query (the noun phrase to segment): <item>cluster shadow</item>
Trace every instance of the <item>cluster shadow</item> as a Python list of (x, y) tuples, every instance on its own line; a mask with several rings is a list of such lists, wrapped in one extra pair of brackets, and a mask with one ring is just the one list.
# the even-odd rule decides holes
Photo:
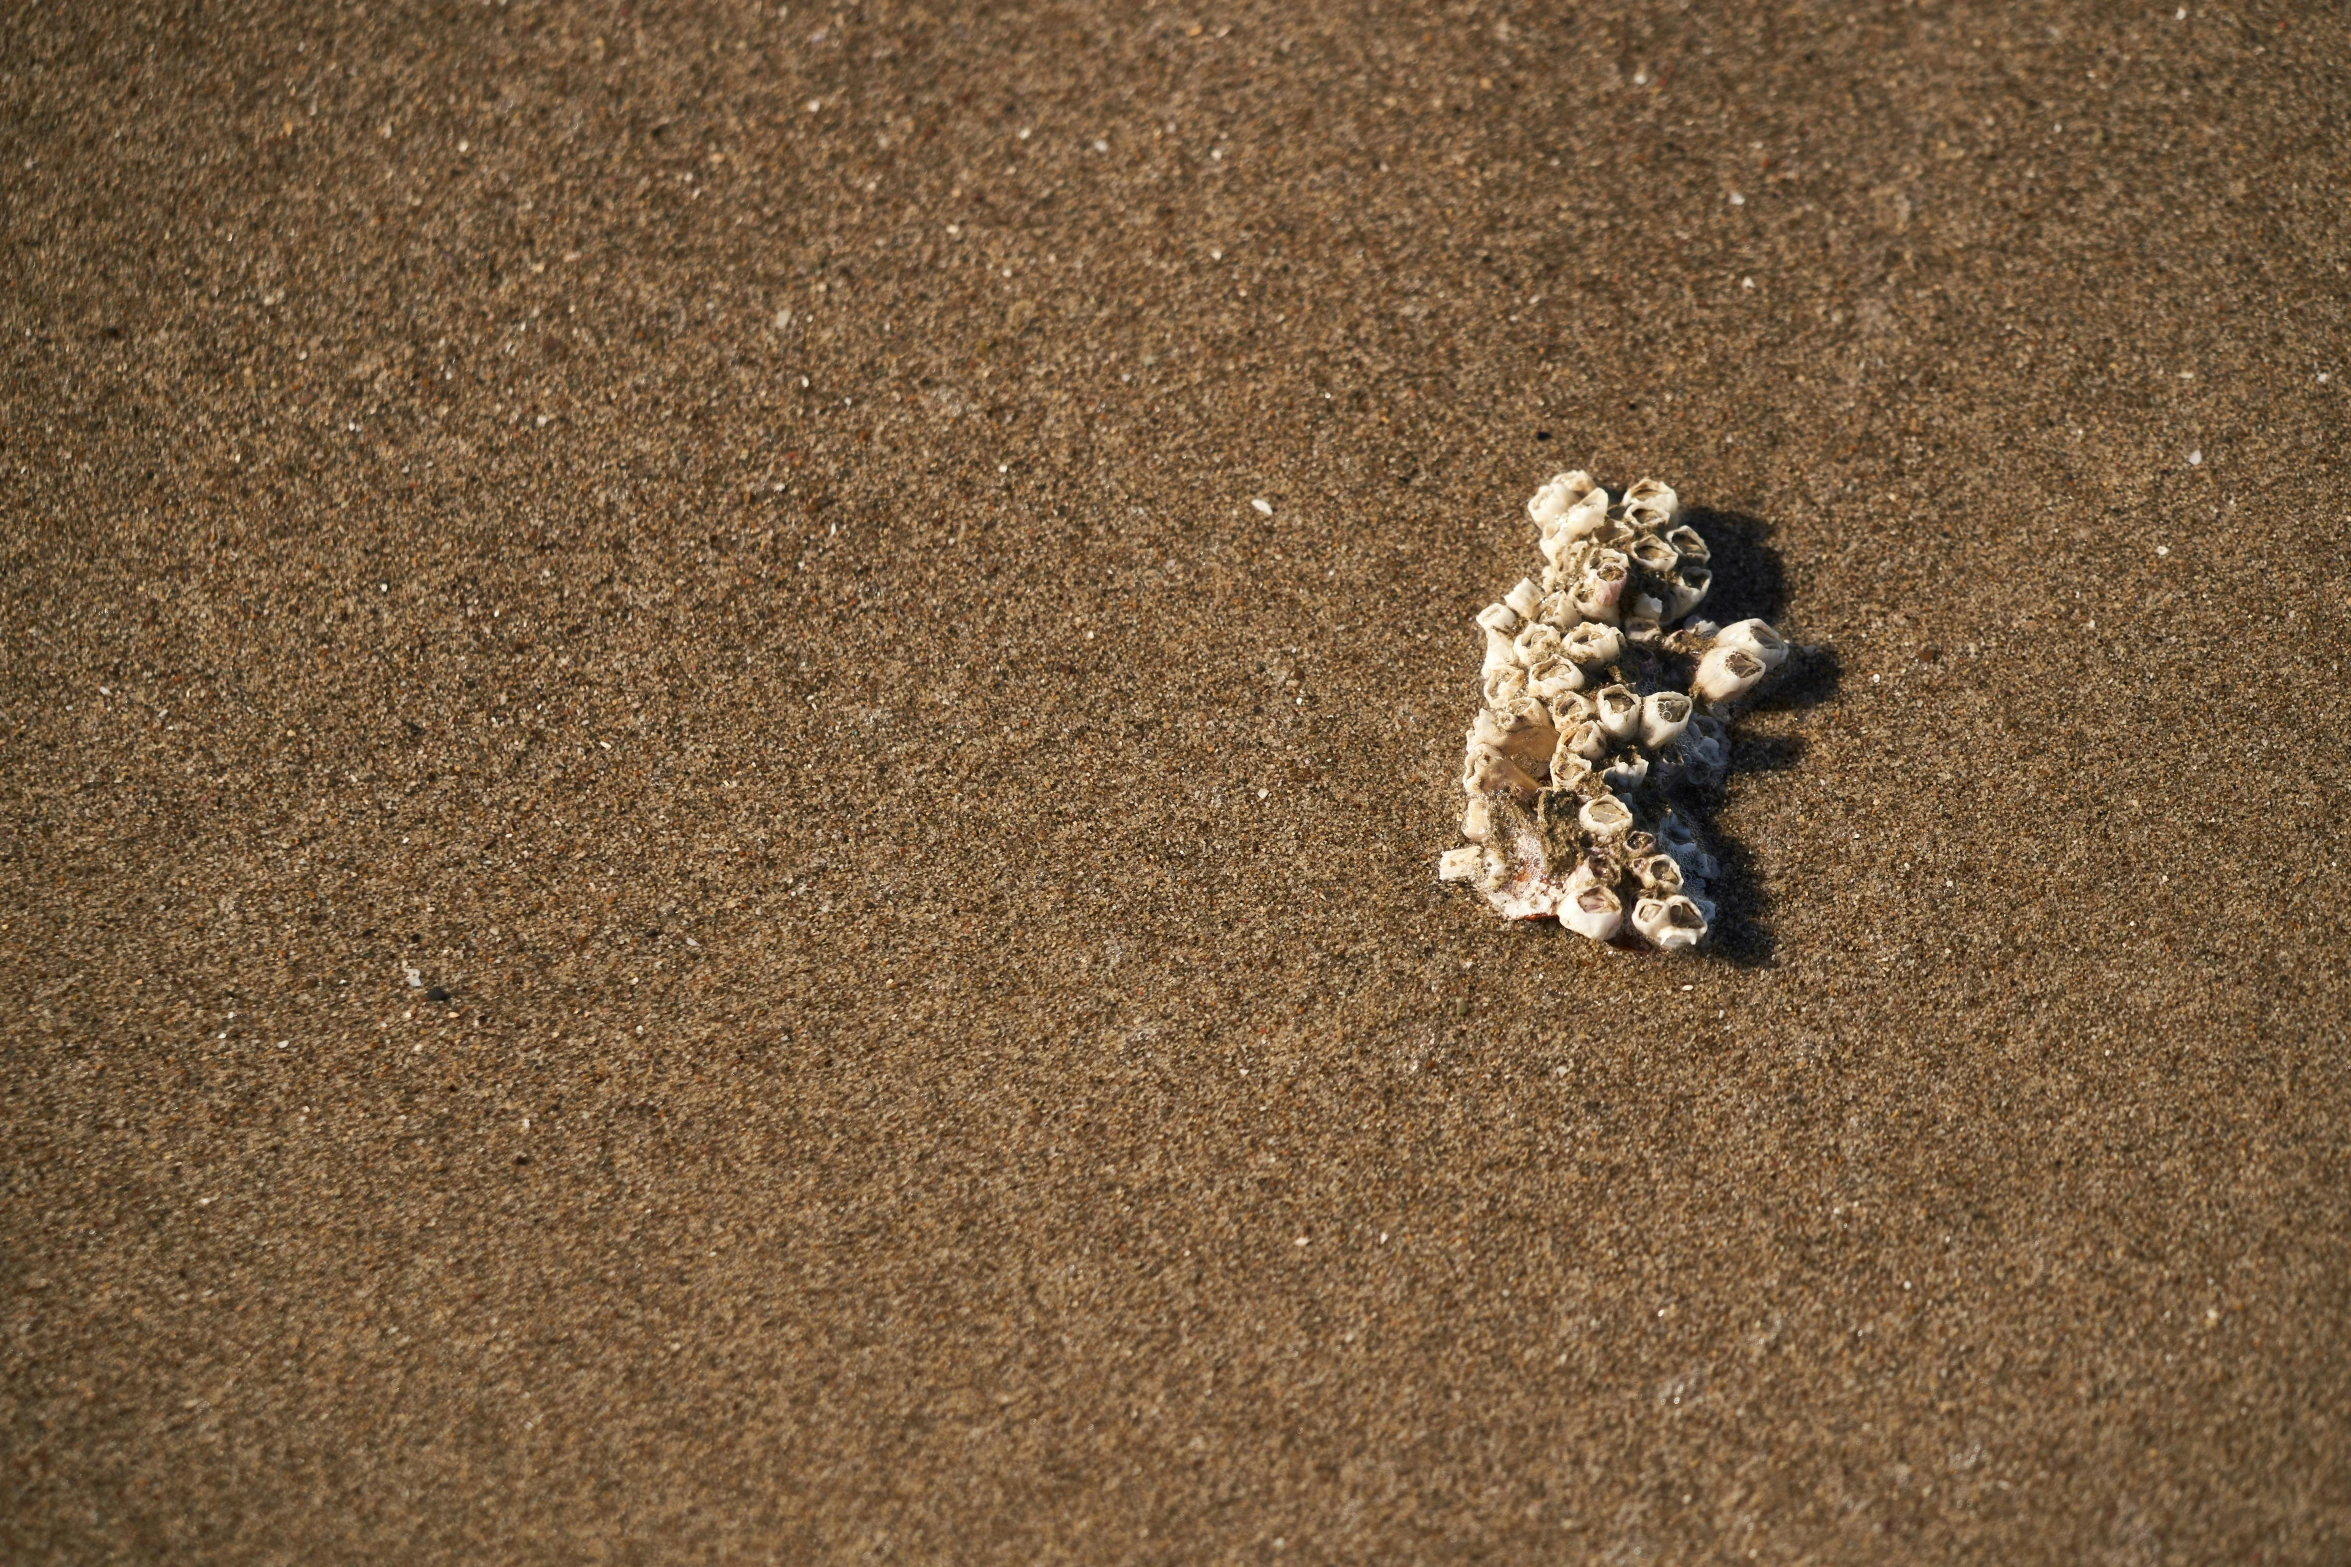
[[(1691, 507), (1683, 516), (1708, 542), (1715, 582), (1700, 613), (1719, 624), (1760, 617), (1786, 632), (1786, 577), (1778, 552), (1771, 546), (1771, 524), (1744, 512)], [(1721, 872), (1713, 887), (1719, 915), (1708, 947), (1716, 957), (1742, 967), (1768, 966), (1777, 948), (1767, 921), (1773, 901), (1747, 846), (1722, 834), (1716, 821), (1707, 821), (1707, 834)], [(1806, 711), (1828, 702), (1841, 688), (1842, 668), (1834, 648), (1804, 644), (1792, 637), (1793, 655), (1747, 711)], [(1809, 745), (1800, 735), (1748, 735), (1733, 729), (1730, 772), (1788, 772), (1800, 766)]]

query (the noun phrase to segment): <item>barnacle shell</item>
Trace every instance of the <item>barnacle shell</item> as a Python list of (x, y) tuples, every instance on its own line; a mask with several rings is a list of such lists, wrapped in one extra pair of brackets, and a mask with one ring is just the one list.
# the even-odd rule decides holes
[(1723, 628), (1715, 634), (1715, 645), (1751, 653), (1768, 670), (1778, 669), (1788, 655), (1788, 644), (1773, 627), (1759, 619), (1747, 619)]
[(1708, 922), (1689, 898), (1678, 895), (1655, 897), (1645, 895), (1636, 902), (1632, 918), (1635, 931), (1650, 944), (1666, 950), (1678, 950), (1694, 946), (1707, 932)]
[(1612, 740), (1622, 742), (1632, 740), (1639, 731), (1641, 716), (1641, 700), (1628, 686), (1617, 684), (1600, 689), (1595, 698), (1598, 722)]
[(1556, 915), (1563, 926), (1592, 939), (1605, 942), (1617, 936), (1624, 925), (1625, 915), (1622, 899), (1614, 889), (1590, 884), (1560, 902)]
[(1673, 692), (1654, 692), (1643, 700), (1640, 716), (1640, 739), (1643, 746), (1653, 749), (1660, 749), (1678, 739), (1690, 722), (1694, 709), (1688, 696)]
[(1701, 659), (1691, 687), (1693, 695), (1711, 704), (1728, 702), (1750, 692), (1768, 671), (1761, 658), (1745, 649), (1718, 641)]
[(1553, 477), (1527, 504), (1546, 566), (1539, 581), (1524, 578), (1475, 617), (1485, 643), (1479, 682), (1481, 709), (1465, 739), (1463, 839), (1439, 861), (1440, 879), (1469, 887), (1507, 918), (1546, 919), (1604, 943), (1628, 931), (1660, 950), (1682, 950), (1703, 941), (1716, 914), (1705, 887), (1720, 870), (1696, 822), (1704, 791), (1718, 783), (1728, 762), (1728, 713), (1790, 655), (1786, 639), (1762, 620), (1682, 623), (1711, 587), (1710, 552), (1669, 486), (1643, 479), (1616, 498), (1581, 471)]
[(1623, 635), (1615, 626), (1603, 623), (1587, 622), (1571, 628), (1562, 639), (1562, 655), (1576, 664), (1588, 669), (1609, 665), (1622, 656), (1624, 645)]

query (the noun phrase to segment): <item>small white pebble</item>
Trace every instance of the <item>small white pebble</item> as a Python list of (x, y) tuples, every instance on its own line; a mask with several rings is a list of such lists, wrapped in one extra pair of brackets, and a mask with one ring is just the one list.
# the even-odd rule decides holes
[(1106, 153), (1109, 149), (1109, 145), (1106, 140), (1100, 139), (1096, 139), (1092, 145), (1093, 150), (1098, 153)]
[(1271, 503), (1264, 499), (1253, 499), (1251, 505), (1262, 515), (1271, 516), (1273, 511)]
[(2191, 451), (2187, 459), (2190, 466), (2201, 466), (2203, 459), (2203, 453), (2199, 449)]
[(1744, 290), (1753, 290), (1756, 286), (1752, 276), (1742, 278), (1741, 288)]
[(2155, 552), (2159, 557), (2168, 556), (2168, 546), (2158, 545)]
[(1257, 798), (1262, 800), (1267, 798), (1269, 791), (1262, 788), (1257, 791)]
[(1309, 1243), (1308, 1238), (1304, 1236), (1297, 1237), (1294, 1244), (1299, 1247), (1306, 1247)]
[(1728, 195), (1729, 204), (1735, 207), (1743, 206), (1746, 199), (1742, 193), (1734, 191)]

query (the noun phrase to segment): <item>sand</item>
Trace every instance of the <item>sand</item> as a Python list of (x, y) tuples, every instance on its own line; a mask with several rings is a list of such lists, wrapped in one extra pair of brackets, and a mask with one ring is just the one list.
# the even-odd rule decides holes
[[(19, 1561), (2338, 1561), (2351, 1554), (2351, 936), (2343, 906), (2351, 67), (2319, 8), (1246, 9), (654, 6), (20, 7), (0, 37), (0, 967), (12, 993), (0, 1211), (0, 1554)], [(1471, 614), (1534, 560), (1525, 495), (1568, 466), (1674, 483), (1719, 551), (1713, 615), (1768, 614), (1810, 649), (1743, 727), (1718, 825), (1734, 870), (1710, 956), (1645, 957), (1502, 921), (1436, 880), (1479, 655)]]

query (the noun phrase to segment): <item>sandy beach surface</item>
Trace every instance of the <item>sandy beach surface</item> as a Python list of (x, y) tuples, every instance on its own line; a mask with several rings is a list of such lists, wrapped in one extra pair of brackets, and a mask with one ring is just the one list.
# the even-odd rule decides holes
[[(2351, 62), (2340, 15), (2318, 6), (631, 6), (367, 3), (14, 6), (0, 35), (0, 1054), (0, 1555), (21, 1562), (2343, 1562), (2351, 1552), (2351, 921), (2343, 906), (2351, 593)], [(1674, 483), (1718, 551), (1713, 616), (1772, 616), (1807, 648), (1741, 729), (1717, 827), (1733, 869), (1713, 950), (1678, 960), (1503, 922), (1433, 876), (1455, 833), (1482, 604), (1537, 564), (1525, 496), (1561, 468)]]

